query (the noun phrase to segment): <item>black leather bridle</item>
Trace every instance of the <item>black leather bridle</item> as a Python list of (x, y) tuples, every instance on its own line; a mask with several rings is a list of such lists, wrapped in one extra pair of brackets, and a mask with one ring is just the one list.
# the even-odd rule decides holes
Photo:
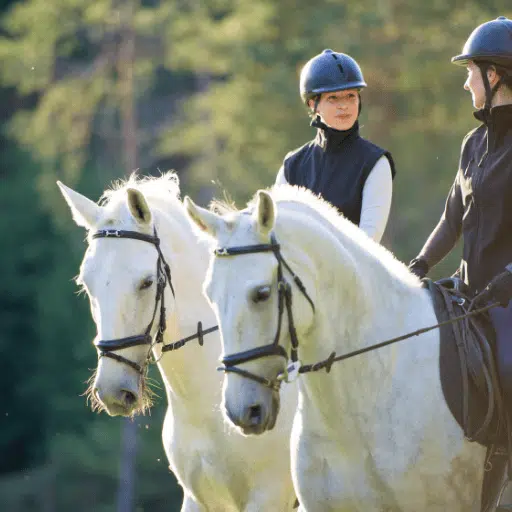
[(278, 355), (288, 360), (288, 355), (286, 351), (279, 343), (281, 332), (283, 314), (285, 307), (288, 317), (288, 326), (291, 343), (290, 359), (293, 364), (298, 362), (298, 339), (294, 323), (292, 311), (292, 291), (290, 283), (283, 276), (283, 266), (289, 272), (298, 288), (310, 304), (314, 313), (315, 309), (313, 301), (309, 296), (301, 280), (292, 270), (284, 259), (282, 255), (274, 233), (271, 233), (270, 238), (271, 243), (242, 246), (218, 248), (213, 251), (216, 257), (226, 257), (264, 252), (272, 252), (278, 261), (277, 274), (278, 306), (278, 324), (273, 343), (233, 354), (222, 356), (221, 362), (223, 366), (219, 367), (219, 371), (235, 373), (259, 383), (275, 391), (279, 390), (282, 378), (271, 380), (237, 367), (238, 365), (264, 357)]
[[(154, 227), (154, 234), (150, 235), (128, 230), (100, 230), (94, 233), (92, 239), (105, 238), (120, 238), (140, 240), (154, 245), (158, 253), (157, 264), (156, 262), (157, 271), (156, 275), (157, 277), (156, 294), (153, 314), (151, 320), (143, 334), (109, 340), (100, 340), (95, 342), (95, 346), (99, 349), (99, 357), (107, 357), (127, 365), (136, 370), (138, 373), (143, 374), (146, 367), (150, 360), (150, 351), (153, 345), (151, 332), (157, 314), (158, 306), (160, 305), (158, 324), (155, 340), (155, 344), (163, 343), (163, 337), (166, 327), (165, 288), (168, 284), (174, 297), (175, 293), (172, 283), (170, 268), (161, 251), (160, 240)], [(115, 353), (115, 351), (139, 345), (149, 345), (148, 355), (145, 362), (142, 366), (126, 358)]]
[[(168, 284), (174, 298), (175, 294), (172, 282), (170, 268), (164, 257), (160, 247), (160, 240), (154, 227), (154, 235), (149, 235), (133, 231), (121, 230), (100, 230), (94, 233), (92, 238), (121, 238), (139, 240), (150, 243), (155, 246), (158, 253), (157, 266), (157, 287), (153, 314), (150, 322), (143, 334), (109, 340), (101, 340), (94, 343), (99, 350), (99, 357), (107, 357), (128, 365), (142, 375), (151, 361), (151, 348), (157, 344), (162, 344), (162, 353), (179, 349), (191, 341), (197, 339), (200, 346), (203, 346), (203, 336), (219, 329), (217, 325), (204, 330), (199, 320), (196, 333), (169, 344), (163, 344), (163, 336), (166, 328), (165, 288)], [(142, 366), (115, 353), (115, 351), (139, 345), (149, 345), (148, 353), (145, 362)], [(159, 305), (160, 305), (159, 322), (154, 344), (151, 333)]]

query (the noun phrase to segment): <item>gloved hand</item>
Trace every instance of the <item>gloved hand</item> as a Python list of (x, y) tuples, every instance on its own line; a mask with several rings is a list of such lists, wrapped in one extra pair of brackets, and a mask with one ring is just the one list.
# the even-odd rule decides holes
[(479, 293), (474, 299), (474, 303), (479, 307), (483, 307), (488, 304), (498, 302), (501, 307), (507, 307), (509, 302), (512, 298), (512, 265), (508, 265), (506, 270), (493, 278), (482, 292)]
[(412, 259), (408, 267), (411, 272), (421, 279), (425, 277), (429, 270), (429, 266), (426, 260), (421, 257)]

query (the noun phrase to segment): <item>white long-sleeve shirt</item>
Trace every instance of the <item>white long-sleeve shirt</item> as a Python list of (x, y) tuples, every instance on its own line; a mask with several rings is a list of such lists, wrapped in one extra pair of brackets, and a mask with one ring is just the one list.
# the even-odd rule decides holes
[[(361, 213), (359, 227), (370, 237), (380, 243), (388, 221), (392, 199), (392, 176), (391, 167), (389, 161), (384, 154), (377, 161), (367, 177), (363, 190)], [(284, 167), (281, 167), (276, 178), (275, 184), (288, 184), (284, 172)]]

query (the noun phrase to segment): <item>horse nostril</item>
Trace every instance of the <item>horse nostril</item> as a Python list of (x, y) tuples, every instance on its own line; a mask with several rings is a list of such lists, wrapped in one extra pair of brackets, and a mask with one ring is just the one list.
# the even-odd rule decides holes
[(136, 395), (132, 392), (127, 390), (121, 390), (121, 400), (123, 404), (129, 407), (133, 406), (136, 403), (137, 399)]
[(254, 425), (259, 425), (261, 421), (262, 417), (261, 410), (261, 406), (259, 405), (254, 405), (249, 407), (249, 419), (251, 424)]

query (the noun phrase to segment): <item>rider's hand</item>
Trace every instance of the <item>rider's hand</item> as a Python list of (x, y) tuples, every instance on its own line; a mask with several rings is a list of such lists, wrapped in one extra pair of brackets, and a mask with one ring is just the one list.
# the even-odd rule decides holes
[(507, 307), (512, 297), (512, 265), (508, 265), (506, 270), (493, 278), (482, 292), (477, 295), (474, 300), (477, 306), (482, 307), (490, 303), (498, 302), (501, 307)]
[(426, 260), (421, 257), (417, 257), (410, 261), (408, 268), (411, 272), (421, 279), (425, 277), (429, 270), (429, 266)]

